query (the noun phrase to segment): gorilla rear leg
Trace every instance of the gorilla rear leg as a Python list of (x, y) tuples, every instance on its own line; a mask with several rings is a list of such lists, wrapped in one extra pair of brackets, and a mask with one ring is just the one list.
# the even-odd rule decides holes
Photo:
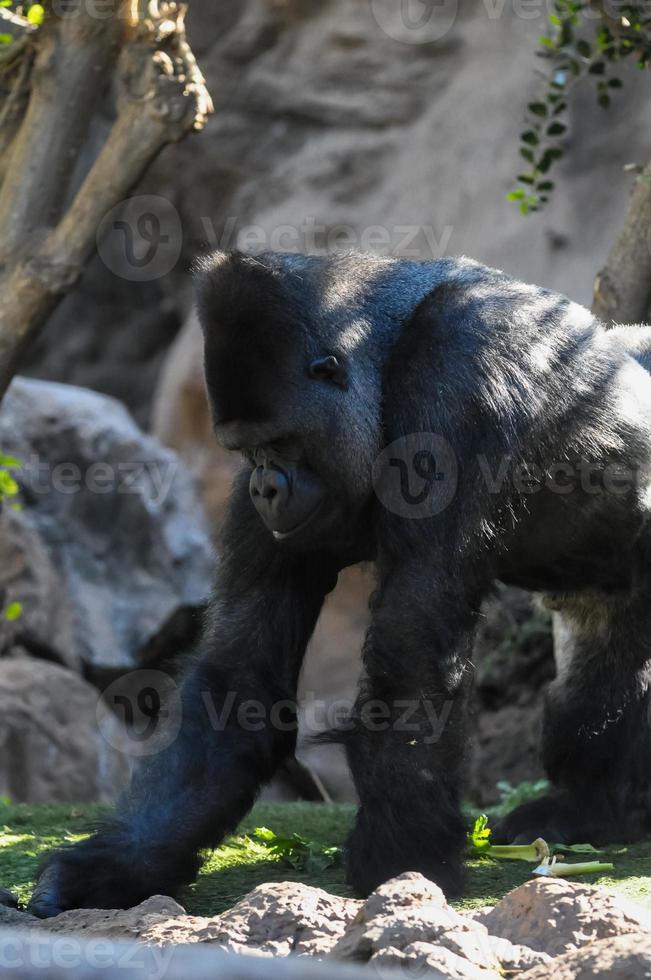
[(543, 760), (554, 789), (549, 795), (514, 809), (494, 831), (495, 841), (530, 841), (539, 836), (554, 842), (600, 844), (638, 839), (649, 827), (651, 776), (650, 684), (651, 680), (651, 612), (647, 587), (634, 587), (631, 593), (614, 596), (569, 597), (560, 603), (563, 641), (558, 673), (547, 694), (543, 722)]
[(347, 752), (360, 802), (355, 825), (347, 843), (348, 878), (358, 893), (367, 894), (386, 879), (406, 871), (419, 871), (436, 882), (449, 894), (458, 893), (462, 886), (461, 853), (466, 841), (466, 826), (461, 814), (461, 781), (466, 742), (465, 733), (466, 691), (470, 677), (468, 662), (479, 604), (442, 590), (436, 597), (423, 597), (423, 589), (431, 589), (431, 579), (421, 564), (393, 571), (372, 603), (373, 615), (364, 653), (365, 681), (354, 712), (355, 729), (346, 735)]

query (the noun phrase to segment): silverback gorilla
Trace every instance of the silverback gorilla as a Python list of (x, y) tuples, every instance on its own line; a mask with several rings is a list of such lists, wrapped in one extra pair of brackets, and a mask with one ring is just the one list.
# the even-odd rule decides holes
[[(548, 796), (516, 808), (497, 829), (497, 840), (603, 841), (633, 839), (647, 829), (651, 766), (648, 707), (651, 654), (650, 532), (651, 498), (651, 330), (642, 326), (607, 329), (576, 303), (464, 258), (422, 262), (350, 254), (327, 257), (218, 252), (200, 263), (196, 276), (199, 314), (205, 336), (205, 368), (217, 439), (244, 459), (223, 533), (217, 577), (203, 640), (182, 681), (182, 728), (170, 745), (141, 765), (114, 818), (87, 840), (51, 854), (40, 873), (30, 910), (43, 918), (72, 907), (125, 907), (156, 893), (173, 894), (198, 873), (201, 849), (215, 845), (239, 823), (279, 764), (294, 749), (295, 731), (273, 723), (274, 705), (293, 701), (304, 652), (323, 602), (344, 566), (373, 561), (377, 575), (361, 688), (349, 722), (332, 736), (344, 742), (361, 804), (345, 850), (349, 881), (362, 895), (396, 873), (417, 869), (451, 893), (460, 890), (465, 827), (459, 807), (467, 742), (464, 719), (473, 638), (481, 603), (497, 579), (542, 593), (563, 618), (571, 646), (546, 699), (542, 753), (553, 788)], [(235, 711), (219, 711), (228, 702), (256, 701), (263, 723), (243, 727)]]

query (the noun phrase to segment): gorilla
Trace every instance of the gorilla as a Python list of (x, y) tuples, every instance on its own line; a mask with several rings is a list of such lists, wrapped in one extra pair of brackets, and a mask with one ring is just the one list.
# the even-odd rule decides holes
[[(398, 872), (418, 870), (451, 893), (460, 891), (466, 828), (460, 807), (468, 742), (464, 717), (473, 668), (471, 652), (482, 601), (499, 580), (539, 593), (562, 617), (566, 639), (563, 661), (545, 700), (542, 752), (552, 788), (547, 796), (517, 807), (496, 830), (496, 841), (599, 842), (633, 840), (648, 828), (650, 783), (651, 565), (651, 328), (604, 327), (587, 310), (559, 295), (461, 257), (425, 262), (352, 254), (313, 256), (267, 253), (254, 257), (235, 251), (205, 257), (196, 268), (197, 307), (205, 337), (205, 368), (216, 438), (244, 458), (223, 531), (216, 579), (202, 640), (181, 681), (181, 729), (167, 747), (141, 763), (114, 817), (84, 841), (52, 853), (42, 867), (30, 910), (43, 918), (73, 907), (126, 907), (154, 893), (174, 894), (197, 875), (202, 852), (233, 830), (295, 744), (295, 725), (287, 724), (304, 652), (323, 603), (344, 566), (372, 561), (377, 575), (359, 694), (349, 717), (331, 737), (344, 742), (360, 805), (344, 851), (349, 882), (362, 896)], [(238, 705), (256, 704), (256, 724), (245, 724)]]

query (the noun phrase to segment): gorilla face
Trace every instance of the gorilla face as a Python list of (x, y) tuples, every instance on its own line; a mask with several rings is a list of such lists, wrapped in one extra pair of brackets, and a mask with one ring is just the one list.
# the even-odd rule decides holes
[[(240, 450), (251, 467), (249, 494), (256, 511), (278, 542), (290, 542), (294, 545), (314, 546), (315, 538), (341, 531), (346, 522), (346, 501), (337, 492), (334, 479), (329, 486), (321, 472), (327, 473), (327, 467), (314, 457), (314, 441), (297, 427), (288, 433), (286, 425), (279, 429), (275, 422), (260, 422), (231, 419), (215, 423), (216, 437), (225, 448)], [(308, 364), (307, 373), (312, 382), (344, 386), (345, 373), (336, 355), (327, 355)], [(286, 403), (279, 412), (283, 419), (292, 419), (296, 414)], [(312, 463), (308, 458), (304, 445), (312, 446)], [(276, 397), (276, 409), (280, 401)]]
[(226, 448), (239, 448), (252, 467), (249, 483), (249, 493), (256, 510), (277, 541), (311, 537), (310, 529), (320, 515), (322, 519), (328, 511), (333, 511), (333, 502), (324, 481), (305, 462), (299, 438), (273, 439), (261, 445), (254, 426), (243, 426), (235, 421), (216, 426), (217, 438)]

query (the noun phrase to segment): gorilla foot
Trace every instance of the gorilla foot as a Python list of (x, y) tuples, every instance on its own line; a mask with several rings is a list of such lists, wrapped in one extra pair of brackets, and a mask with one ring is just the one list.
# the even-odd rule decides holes
[(41, 918), (49, 918), (69, 909), (80, 908), (129, 908), (140, 903), (153, 894), (174, 895), (180, 886), (194, 877), (198, 871), (199, 861), (197, 857), (175, 849), (174, 843), (163, 849), (133, 842), (120, 827), (101, 832), (78, 844), (53, 852), (42, 867), (28, 907), (30, 913)]
[[(366, 896), (386, 881), (405, 872), (418, 872), (438, 885), (448, 898), (459, 895), (463, 892), (464, 878), (461, 855), (466, 839), (465, 827), (441, 830), (440, 836), (433, 836), (428, 830), (414, 835), (407, 830), (398, 837), (389, 836), (385, 827), (391, 821), (380, 821), (377, 834), (372, 832), (376, 829), (365, 815), (360, 814), (356, 825), (349, 837), (345, 847), (347, 880), (358, 895)], [(431, 847), (434, 840), (437, 848)]]
[(559, 793), (542, 797), (520, 805), (504, 817), (493, 830), (491, 842), (497, 844), (530, 843), (539, 836), (550, 843), (590, 843), (594, 845), (635, 840), (644, 834), (644, 823), (639, 814), (630, 811), (625, 818), (621, 813), (613, 813), (602, 801), (597, 802), (587, 799), (580, 801), (566, 794)]
[(0, 906), (16, 909), (18, 908), (18, 900), (14, 894), (6, 889), (0, 887)]

